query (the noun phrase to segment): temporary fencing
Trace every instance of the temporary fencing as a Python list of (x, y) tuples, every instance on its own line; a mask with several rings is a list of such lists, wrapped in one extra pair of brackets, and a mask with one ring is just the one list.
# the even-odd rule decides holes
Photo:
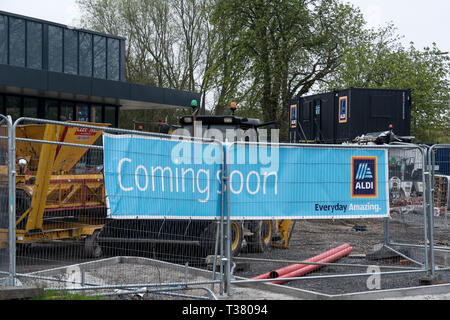
[[(237, 257), (236, 261), (252, 262), (259, 265), (239, 274), (250, 279), (233, 279), (227, 285), (254, 282), (288, 283), (293, 287), (310, 290), (314, 289), (328, 294), (326, 287), (334, 287), (334, 293), (350, 290), (365, 291), (370, 289), (366, 281), (374, 275), (373, 267), (377, 269), (376, 275), (384, 279), (383, 288), (392, 288), (390, 279), (407, 274), (416, 274), (418, 279), (435, 270), (432, 229), (434, 221), (430, 218), (427, 192), (431, 192), (427, 162), (430, 148), (413, 144), (371, 145), (318, 145), (304, 144), (252, 145), (237, 143), (228, 146), (226, 157), (228, 161), (235, 159), (237, 154), (251, 162), (260, 153), (266, 157), (255, 165), (247, 167), (242, 175), (231, 164), (227, 163), (228, 171), (227, 208), (229, 217), (245, 213), (244, 219), (273, 219), (276, 226), (279, 220), (291, 219), (296, 225), (296, 231), (290, 241), (289, 250), (298, 250), (297, 262), (280, 258), (281, 254), (274, 253), (261, 258), (253, 256)], [(352, 278), (352, 286), (340, 287), (343, 278)], [(352, 246), (346, 251), (335, 251), (347, 242)], [(292, 270), (280, 276), (276, 270)], [(316, 280), (320, 286), (311, 283)], [(276, 161), (267, 162), (267, 158)], [(268, 169), (271, 165), (276, 170)]]
[[(9, 211), (14, 213), (15, 226), (11, 234), (16, 234), (14, 243), (2, 242), (4, 246), (17, 248), (14, 257), (15, 264), (9, 262), (8, 276), (23, 283), (42, 281), (49, 287), (66, 289), (81, 285), (93, 288), (113, 289), (136, 284), (135, 288), (152, 288), (151, 293), (178, 291), (178, 296), (183, 297), (182, 290), (192, 290), (192, 284), (210, 284), (221, 283), (220, 279), (197, 275), (194, 267), (198, 265), (199, 257), (205, 254), (217, 254), (219, 247), (216, 242), (219, 237), (220, 216), (212, 219), (206, 211), (196, 211), (197, 218), (178, 218), (184, 209), (191, 208), (194, 201), (192, 192), (179, 192), (177, 206), (169, 208), (170, 199), (157, 192), (145, 193), (142, 184), (149, 176), (141, 174), (147, 170), (142, 165), (129, 177), (140, 193), (137, 197), (116, 195), (115, 191), (105, 192), (105, 178), (118, 173), (117, 167), (105, 169), (104, 153), (110, 156), (120, 154), (120, 150), (104, 148), (102, 138), (119, 137), (122, 141), (131, 135), (135, 141), (144, 138), (155, 143), (167, 140), (167, 136), (112, 128), (102, 125), (51, 121), (39, 119), (23, 118), (16, 121), (12, 129), (16, 137), (9, 137), (16, 145), (8, 155), (17, 161), (17, 177), (14, 181), (15, 201), (14, 206), (9, 206)], [(162, 150), (139, 148), (127, 153), (127, 157), (144, 157), (144, 161), (152, 156), (169, 161), (171, 156), (161, 143)], [(117, 215), (108, 205), (115, 200), (126, 202), (124, 209), (145, 201), (140, 213), (132, 216)], [(209, 181), (198, 181), (198, 177), (204, 180), (204, 175), (185, 174), (182, 179), (186, 187), (208, 185)], [(164, 191), (164, 171), (151, 172), (154, 186), (156, 179)], [(133, 267), (128, 266), (130, 259), (108, 259), (116, 256), (141, 258), (133, 261)], [(147, 215), (148, 211), (159, 213), (165, 209), (177, 211), (173, 214)], [(191, 144), (208, 144), (214, 141), (191, 138)], [(161, 260), (182, 264), (183, 268), (160, 263)], [(214, 206), (221, 206), (220, 195), (215, 194)], [(128, 183), (126, 175), (120, 177), (124, 184)], [(152, 165), (147, 161), (143, 165)]]
[(433, 253), (430, 257), (431, 264), (430, 271), (433, 277), (437, 277), (436, 270), (450, 270), (450, 237), (449, 233), (448, 217), (450, 213), (450, 145), (445, 144), (434, 145), (429, 148), (428, 157), (428, 163), (430, 163), (429, 183), (430, 187), (428, 190), (429, 208), (429, 225), (430, 249)]
[[(306, 281), (340, 281), (344, 277), (365, 279), (373, 275), (372, 266), (379, 266), (383, 278), (407, 273), (434, 274), (437, 269), (434, 254), (436, 240), (446, 237), (445, 228), (436, 235), (435, 204), (443, 199), (432, 181), (441, 181), (435, 165), (440, 151), (449, 146), (423, 146), (408, 144), (374, 146), (370, 145), (349, 145), (273, 144), (241, 142), (224, 143), (213, 139), (173, 136), (112, 128), (104, 125), (22, 118), (12, 124), (5, 116), (1, 123), (0, 144), (8, 150), (0, 175), (2, 186), (8, 193), (2, 192), (0, 274), (6, 285), (37, 284), (60, 290), (79, 290), (102, 295), (142, 294), (183, 298), (214, 299), (216, 294), (232, 293), (231, 285), (247, 282), (287, 283), (294, 286)], [(241, 275), (247, 279), (237, 278), (236, 263), (246, 260), (261, 264)], [(269, 247), (275, 244), (275, 235), (282, 239), (277, 243), (294, 253), (288, 260)], [(204, 271), (208, 255), (212, 271)], [(284, 269), (283, 281), (275, 271)], [(439, 212), (446, 212), (439, 203)], [(353, 260), (363, 255), (367, 259)]]

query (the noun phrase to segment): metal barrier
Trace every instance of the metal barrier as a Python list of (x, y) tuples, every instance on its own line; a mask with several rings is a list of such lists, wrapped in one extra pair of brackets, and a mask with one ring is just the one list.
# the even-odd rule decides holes
[[(434, 252), (445, 247), (436, 246), (434, 207), (436, 192), (435, 154), (449, 146), (428, 147), (409, 144), (382, 146), (360, 145), (338, 145), (223, 143), (212, 139), (186, 138), (93, 125), (28, 118), (20, 118), (13, 124), (5, 117), (0, 124), (10, 132), (0, 134), (0, 142), (8, 141), (8, 200), (9, 206), (2, 205), (0, 276), (7, 285), (35, 284), (58, 290), (84, 291), (101, 295), (147, 294), (159, 298), (168, 296), (181, 298), (214, 299), (216, 294), (232, 294), (232, 285), (250, 282), (287, 283), (291, 286), (316, 291), (331, 285), (336, 292), (356, 288), (380, 289), (379, 278), (389, 281), (405, 275), (433, 275), (444, 266), (436, 266)], [(202, 166), (181, 172), (133, 160), (160, 158), (163, 163), (174, 160), (169, 141), (176, 142), (176, 138), (205, 148), (214, 145), (219, 151), (211, 172)], [(103, 139), (153, 140), (155, 148), (105, 148), (99, 139), (104, 132)], [(281, 237), (283, 249), (270, 249), (271, 239), (264, 239), (267, 230), (277, 232), (287, 227)], [(293, 265), (299, 267), (301, 273), (286, 273), (283, 278), (273, 276), (279, 270)], [(121, 189), (105, 189), (105, 181), (114, 175)], [(211, 255), (212, 272), (204, 272), (206, 255)], [(238, 264), (243, 261), (251, 264), (251, 270), (239, 271)], [(123, 159), (109, 166), (103, 157)], [(259, 254), (252, 252), (257, 237)], [(139, 197), (144, 207), (133, 207)], [(158, 192), (138, 193), (152, 188)], [(120, 172), (126, 165), (131, 173)], [(176, 190), (170, 194), (164, 193), (164, 189)], [(274, 271), (271, 277), (259, 277)], [(9, 215), (8, 230), (4, 221)], [(209, 201), (208, 207), (197, 205)], [(116, 206), (123, 212), (114, 212)], [(137, 193), (122, 193), (131, 190)]]
[(430, 240), (430, 249), (434, 253), (430, 257), (431, 264), (430, 271), (431, 275), (435, 278), (437, 271), (450, 270), (450, 239), (448, 221), (447, 221), (450, 210), (450, 145), (446, 144), (434, 145), (429, 148), (428, 153), (428, 161), (430, 164), (429, 183), (430, 187), (428, 191), (429, 203), (429, 226)]
[[(278, 197), (273, 197), (259, 207), (247, 196), (233, 197), (234, 191), (248, 188), (248, 192), (258, 190), (254, 183), (248, 186), (250, 180), (260, 181), (256, 173), (246, 175), (234, 174), (238, 184), (233, 186), (232, 176), (233, 168), (227, 170), (227, 219), (233, 219), (233, 209), (237, 207), (250, 216), (257, 214), (251, 208), (256, 206), (258, 212), (264, 211), (267, 219), (293, 219), (298, 230), (292, 234), (289, 247), (293, 254), (286, 260), (286, 254), (272, 253), (261, 258), (249, 254), (234, 258), (235, 262), (251, 262), (252, 269), (234, 274), (251, 279), (233, 279), (227, 276), (227, 285), (254, 282), (287, 283), (291, 286), (313, 291), (332, 286), (334, 290), (325, 293), (364, 291), (371, 289), (366, 279), (373, 279), (374, 275), (384, 280), (383, 287), (389, 286), (389, 279), (403, 275), (416, 274), (418, 278), (433, 271), (433, 238), (429, 236), (428, 224), (433, 222), (428, 218), (426, 194), (429, 190), (426, 178), (427, 149), (416, 145), (406, 144), (384, 146), (358, 145), (336, 145), (280, 144), (267, 147), (280, 152), (290, 150), (298, 151), (298, 157), (280, 157), (278, 165), (280, 172), (290, 167), (290, 174), (278, 175)], [(372, 150), (386, 150), (386, 156), (379, 165), (386, 170), (378, 179), (381, 186), (387, 186), (383, 192), (389, 192), (384, 199), (389, 201), (388, 217), (359, 214), (355, 216), (339, 213), (331, 214), (332, 210), (346, 210), (358, 196), (347, 199), (341, 195), (350, 193), (350, 187), (354, 182), (349, 175), (343, 178), (339, 171), (349, 170), (351, 153), (362, 157), (366, 154), (372, 155)], [(235, 143), (228, 146), (226, 156), (227, 160), (234, 157), (233, 149), (242, 144)], [(345, 161), (329, 150), (348, 150)], [(366, 167), (352, 172), (361, 177), (370, 173)], [(262, 206), (273, 208), (272, 216)], [(290, 193), (290, 197), (279, 197), (282, 192)], [(229, 262), (227, 267), (228, 273), (233, 263)], [(351, 278), (351, 284), (341, 279)], [(260, 167), (254, 166), (251, 170), (258, 171)], [(329, 194), (325, 199), (318, 194)], [(316, 171), (315, 175), (310, 176), (309, 171)], [(339, 263), (332, 262), (338, 258), (342, 258)], [(291, 216), (290, 211), (300, 211)], [(315, 149), (315, 153), (303, 151)], [(230, 223), (228, 223), (228, 235), (230, 235)], [(316, 210), (329, 212), (319, 214)], [(368, 206), (377, 207), (368, 202)], [(261, 144), (254, 146), (257, 150)]]
[[(18, 250), (14, 253), (14, 262), (9, 261), (9, 276), (23, 283), (38, 283), (49, 288), (64, 289), (76, 289), (81, 285), (83, 290), (95, 290), (97, 294), (106, 294), (105, 290), (123, 289), (119, 294), (136, 294), (134, 288), (148, 288), (148, 295), (168, 294), (182, 298), (187, 296), (182, 292), (207, 292), (209, 297), (214, 297), (213, 291), (221, 292), (221, 273), (202, 274), (195, 268), (207, 254), (219, 256), (220, 227), (224, 219), (207, 220), (202, 218), (202, 212), (198, 213), (199, 219), (175, 220), (176, 214), (172, 217), (129, 219), (116, 219), (107, 212), (109, 203), (115, 195), (105, 195), (103, 147), (101, 141), (102, 132), (117, 136), (129, 135), (160, 140), (169, 138), (165, 135), (110, 128), (104, 126), (26, 118), (16, 120), (12, 127), (10, 139), (15, 142), (14, 152), (9, 152), (9, 157), (15, 159), (9, 171), (16, 172), (16, 159), (18, 164), (13, 190), (17, 193), (12, 198), (17, 200), (8, 208), (15, 224), (9, 228), (10, 234), (16, 235), (8, 245)], [(211, 140), (190, 138), (191, 143), (204, 144), (215, 143)], [(139, 150), (144, 155), (155, 154), (155, 150)], [(186, 184), (193, 182), (194, 176), (185, 176)], [(156, 199), (148, 198), (148, 207), (156, 204)], [(222, 205), (222, 194), (218, 194), (218, 206)], [(211, 285), (211, 289), (198, 289), (206, 284)], [(171, 157), (165, 151), (156, 156)], [(187, 204), (191, 199), (186, 194), (184, 199)], [(131, 262), (128, 256), (139, 257)], [(187, 294), (192, 298), (202, 298), (192, 294)], [(123, 259), (110, 259), (121, 255)], [(206, 231), (209, 240), (204, 240)], [(168, 262), (161, 265), (161, 260)]]

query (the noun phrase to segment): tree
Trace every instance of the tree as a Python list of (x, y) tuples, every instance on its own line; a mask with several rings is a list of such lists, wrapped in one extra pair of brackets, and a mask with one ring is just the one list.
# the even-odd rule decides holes
[[(208, 91), (210, 85), (205, 74), (210, 63), (211, 45), (211, 32), (206, 8), (209, 4), (209, 0), (77, 0), (84, 17), (81, 22), (83, 27), (106, 33), (122, 36), (126, 38), (126, 67), (127, 81), (142, 84), (198, 92), (204, 97)], [(157, 121), (162, 115), (169, 116), (173, 122), (177, 120), (171, 111), (158, 112), (149, 111), (133, 112), (132, 117), (138, 117), (139, 112), (148, 121)], [(131, 126), (129, 115), (121, 115), (121, 125)], [(203, 103), (202, 110), (206, 109)]]
[[(264, 0), (243, 1), (235, 0), (219, 0), (212, 15), (211, 23), (215, 26), (217, 33), (227, 39), (227, 55), (233, 61), (246, 62), (246, 66), (224, 65), (220, 58), (215, 62), (220, 66), (215, 69), (223, 72), (222, 77), (231, 88), (227, 91), (242, 95), (236, 98), (243, 104), (244, 113), (250, 109), (252, 113), (258, 113), (266, 121), (277, 121), (282, 130), (281, 137), (286, 139), (289, 102), (295, 95), (307, 93), (319, 81), (337, 68), (346, 43), (360, 36), (363, 17), (358, 10), (337, 0), (312, 0), (308, 1), (288, 0), (278, 0), (274, 1)], [(237, 79), (227, 76), (236, 72), (240, 71), (242, 76), (239, 83), (232, 83)]]
[(435, 136), (437, 132), (448, 133), (450, 118), (450, 84), (449, 80), (450, 72), (449, 57), (441, 52), (434, 42), (431, 47), (427, 47), (422, 50), (417, 50), (411, 42), (408, 48), (402, 45), (393, 25), (388, 25), (378, 30), (368, 30), (362, 39), (356, 44), (349, 44), (346, 49), (336, 73), (329, 75), (325, 89), (350, 87), (373, 88), (412, 89), (411, 130), (417, 141), (426, 142), (436, 141)]

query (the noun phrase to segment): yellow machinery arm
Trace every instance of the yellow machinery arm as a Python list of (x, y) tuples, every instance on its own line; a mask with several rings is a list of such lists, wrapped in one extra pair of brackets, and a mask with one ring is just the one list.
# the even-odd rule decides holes
[[(36, 187), (33, 192), (31, 204), (28, 215), (28, 218), (26, 226), (26, 231), (29, 232), (35, 230), (42, 231), (43, 221), (43, 216), (46, 204), (47, 196), (51, 174), (53, 168), (57, 146), (54, 144), (50, 144), (44, 143), (41, 148), (39, 159), (39, 163), (36, 178)], [(60, 126), (47, 124), (45, 128), (43, 140), (48, 141), (58, 141), (62, 131)]]
[(295, 220), (292, 224), (292, 219), (286, 219), (282, 220), (276, 220), (276, 228), (280, 237), (280, 240), (272, 243), (272, 246), (282, 248), (288, 248), (293, 229), (294, 229), (295, 224)]

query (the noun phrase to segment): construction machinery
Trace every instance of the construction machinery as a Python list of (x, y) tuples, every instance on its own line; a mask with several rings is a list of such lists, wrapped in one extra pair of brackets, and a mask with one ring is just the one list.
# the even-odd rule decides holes
[[(218, 221), (192, 220), (118, 220), (107, 218), (104, 184), (101, 161), (97, 161), (94, 165), (90, 165), (92, 154), (98, 151), (98, 158), (102, 159), (101, 150), (87, 147), (101, 142), (102, 131), (83, 127), (48, 124), (30, 124), (17, 126), (16, 133), (16, 161), (18, 172), (16, 179), (16, 239), (18, 245), (66, 243), (70, 242), (81, 243), (88, 257), (100, 257), (106, 249), (134, 246), (140, 244), (155, 246), (168, 244), (185, 245), (194, 244), (201, 249), (200, 256), (206, 256), (214, 252), (218, 228)], [(250, 252), (263, 252), (274, 246), (287, 249), (293, 226), (290, 220), (260, 220), (256, 221), (232, 221), (232, 254), (237, 256), (244, 247)], [(186, 129), (193, 135), (195, 130), (193, 125), (194, 121), (201, 121), (204, 127), (218, 129), (224, 133), (230, 129), (236, 133), (236, 139), (245, 139), (246, 133), (250, 129), (256, 132), (261, 128), (274, 125), (274, 123), (262, 123), (258, 120), (234, 116), (235, 104), (231, 115), (217, 116), (197, 116), (197, 109), (190, 115), (181, 118), (179, 127)], [(0, 228), (0, 247), (7, 247), (8, 224), (3, 222)], [(108, 124), (73, 122), (81, 125), (86, 124), (97, 127), (108, 127)], [(6, 178), (8, 169), (5, 161), (0, 167)], [(160, 122), (160, 129), (164, 134), (170, 126)], [(2, 195), (7, 195), (7, 179), (0, 185), (5, 189)], [(2, 217), (7, 217), (7, 205), (2, 210)]]
[[(97, 238), (106, 221), (106, 210), (104, 192), (103, 175), (100, 167), (88, 168), (85, 163), (89, 156), (89, 147), (77, 147), (76, 144), (87, 146), (95, 144), (102, 135), (102, 130), (51, 124), (29, 124), (16, 126), (16, 165), (17, 169), (16, 182), (16, 244), (25, 245), (64, 242), (74, 242), (83, 244), (86, 254), (91, 257), (99, 257), (102, 253)], [(0, 240), (0, 247), (8, 247), (7, 238), (2, 236)], [(3, 223), (0, 227), (2, 235), (7, 234), (7, 224)], [(2, 194), (8, 194), (7, 183), (2, 183)], [(5, 162), (0, 164), (0, 170), (4, 173), (8, 170)], [(4, 219), (9, 214), (3, 205), (1, 214)], [(100, 124), (88, 123), (100, 127), (106, 127), (110, 124)], [(57, 143), (70, 143), (70, 146)], [(4, 179), (8, 174), (1, 174)], [(86, 124), (81, 122), (77, 124)]]
[[(264, 143), (270, 139), (270, 129), (276, 129), (276, 122), (261, 123), (260, 119), (235, 116), (236, 108), (236, 103), (232, 102), (230, 106), (231, 115), (197, 115), (198, 111), (195, 99), (191, 105), (194, 114), (180, 118), (180, 128), (187, 130), (190, 135), (196, 136), (195, 128), (214, 129), (222, 134), (216, 134), (215, 138), (221, 137), (223, 142), (247, 141), (260, 142), (263, 128)], [(244, 247), (248, 252), (257, 253), (261, 253), (267, 251), (270, 247), (287, 248), (294, 225), (290, 219), (283, 220), (260, 220), (232, 221), (231, 229), (232, 231), (231, 250), (233, 255), (237, 255)]]
[[(264, 123), (259, 119), (235, 116), (236, 108), (236, 103), (232, 102), (230, 106), (231, 115), (197, 115), (198, 110), (194, 100), (191, 106), (193, 109), (193, 114), (181, 118), (179, 123), (181, 128), (187, 130), (190, 135), (196, 136), (196, 131), (200, 127), (206, 129), (214, 129), (222, 134), (217, 134), (216, 138), (221, 137), (223, 142), (248, 141), (261, 142), (261, 137), (266, 143), (270, 138), (270, 129), (276, 129), (276, 121)], [(236, 221), (231, 221), (232, 239), (231, 251), (233, 255), (237, 255), (244, 247), (248, 252), (261, 253), (267, 251), (270, 247), (287, 248), (294, 225), (290, 219), (283, 220), (258, 220)]]
[[(152, 220), (142, 219), (129, 220), (123, 219), (110, 219), (99, 236), (100, 241), (110, 247), (130, 243), (152, 244), (195, 245), (200, 248), (200, 256), (206, 256), (214, 253), (218, 228), (217, 227), (218, 221), (198, 220), (174, 220), (156, 219)], [(242, 141), (254, 137), (259, 141), (259, 134), (261, 129), (275, 127), (275, 122), (263, 123), (258, 119), (235, 116), (236, 104), (232, 103), (230, 107), (232, 115), (199, 115), (195, 99), (191, 105), (193, 110), (192, 114), (181, 117), (178, 125), (172, 125), (162, 122), (158, 123), (160, 133), (199, 137), (203, 137), (206, 130), (215, 129), (215, 139), (221, 138), (223, 142)], [(290, 220), (254, 220), (252, 221), (231, 221), (231, 255), (238, 255), (244, 247), (248, 252), (261, 253), (274, 246), (287, 249), (293, 226)]]

